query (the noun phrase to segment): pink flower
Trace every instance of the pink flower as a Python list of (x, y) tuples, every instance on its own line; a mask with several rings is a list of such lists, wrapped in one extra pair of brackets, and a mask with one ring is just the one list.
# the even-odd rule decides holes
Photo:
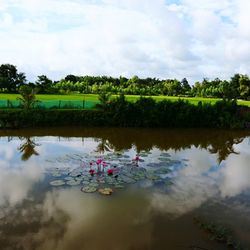
[(136, 155), (134, 159), (133, 157), (133, 161), (139, 161), (140, 159), (139, 155)]
[(107, 164), (104, 160), (103, 163), (103, 165), (106, 165)]
[(102, 159), (98, 159), (96, 162), (97, 166), (98, 165), (103, 161)]
[(89, 163), (91, 167), (93, 164), (92, 162)]
[(95, 170), (91, 169), (90, 168), (89, 172), (92, 176), (93, 175), (95, 174)]
[(114, 173), (113, 169), (108, 169), (107, 171), (108, 175), (113, 175), (113, 171)]

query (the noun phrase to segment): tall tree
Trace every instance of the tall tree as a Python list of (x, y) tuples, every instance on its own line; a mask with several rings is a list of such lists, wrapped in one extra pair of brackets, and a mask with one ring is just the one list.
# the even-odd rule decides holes
[(189, 84), (187, 79), (185, 78), (183, 78), (181, 82), (182, 94), (189, 95), (190, 94), (191, 86)]
[(26, 77), (24, 73), (18, 73), (16, 66), (9, 64), (2, 64), (0, 67), (0, 87), (2, 90), (3, 91), (4, 89), (8, 91), (6, 92), (16, 92), (18, 87), (21, 85), (26, 83)]
[(38, 75), (38, 80), (36, 82), (37, 87), (39, 88), (39, 92), (42, 93), (48, 93), (50, 88), (51, 88), (53, 81), (50, 79), (45, 75), (40, 75), (39, 77)]
[(250, 80), (248, 76), (246, 75), (241, 75), (239, 79), (239, 83), (240, 87), (239, 86), (240, 92), (240, 96), (244, 99), (249, 99), (250, 95)]

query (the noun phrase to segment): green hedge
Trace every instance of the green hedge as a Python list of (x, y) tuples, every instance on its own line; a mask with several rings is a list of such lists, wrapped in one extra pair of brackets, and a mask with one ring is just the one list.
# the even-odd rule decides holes
[(34, 127), (67, 126), (110, 126), (133, 127), (193, 127), (226, 128), (241, 128), (250, 122), (249, 108), (239, 106), (234, 102), (229, 102), (223, 101), (219, 102), (214, 105), (206, 104), (193, 105), (187, 102), (181, 100), (176, 102), (165, 101), (157, 102), (150, 98), (142, 98), (133, 103), (127, 101), (122, 97), (120, 97), (97, 110), (31, 110), (27, 111), (21, 110), (6, 109), (0, 110), (0, 127), (5, 128)]

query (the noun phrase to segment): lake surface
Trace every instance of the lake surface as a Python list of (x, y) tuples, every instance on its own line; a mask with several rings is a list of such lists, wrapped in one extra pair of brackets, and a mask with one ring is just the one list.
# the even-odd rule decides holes
[[(221, 231), (227, 230), (226, 237), (230, 238), (233, 245), (240, 244), (242, 249), (250, 249), (250, 132), (245, 131), (160, 129), (119, 129), (97, 128), (91, 129), (69, 128), (0, 131), (0, 249), (51, 250), (85, 249), (90, 250), (135, 250), (168, 249), (173, 250), (184, 249), (228, 249), (226, 245), (210, 238), (216, 237), (207, 228), (207, 224)], [(105, 188), (112, 188), (112, 194), (106, 195), (99, 193)], [(105, 189), (108, 194), (111, 190)]]

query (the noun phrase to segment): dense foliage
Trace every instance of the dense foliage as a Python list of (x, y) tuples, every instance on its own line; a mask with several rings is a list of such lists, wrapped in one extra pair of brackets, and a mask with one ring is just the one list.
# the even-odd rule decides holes
[(224, 101), (218, 102), (214, 105), (200, 103), (196, 106), (184, 101), (180, 100), (176, 102), (164, 101), (157, 102), (151, 98), (141, 98), (135, 102), (128, 102), (122, 94), (117, 99), (103, 103), (97, 110), (38, 110), (0, 110), (0, 127), (39, 127), (67, 125), (92, 126), (110, 126), (133, 127), (197, 127), (220, 128), (241, 128), (247, 126), (249, 120), (249, 108), (238, 106), (235, 101)]
[(24, 73), (18, 73), (17, 69), (15, 66), (8, 64), (4, 64), (0, 66), (0, 92), (17, 93), (20, 86), (26, 84), (39, 89), (39, 93), (64, 94), (75, 92), (75, 93), (96, 94), (107, 92), (114, 94), (148, 95), (188, 96), (211, 97), (215, 97), (227, 99), (238, 99), (236, 98), (246, 99), (250, 99), (250, 78), (246, 75), (235, 74), (230, 80), (222, 80), (218, 78), (211, 80), (205, 79), (200, 82), (193, 83), (192, 88), (186, 78), (182, 80), (172, 79), (166, 79), (148, 78), (142, 79), (137, 76), (133, 76), (132, 78), (121, 77), (117, 78), (105, 76), (82, 76), (68, 75), (64, 78), (58, 81), (53, 81), (44, 75), (38, 76), (36, 81), (33, 83), (27, 81)]

